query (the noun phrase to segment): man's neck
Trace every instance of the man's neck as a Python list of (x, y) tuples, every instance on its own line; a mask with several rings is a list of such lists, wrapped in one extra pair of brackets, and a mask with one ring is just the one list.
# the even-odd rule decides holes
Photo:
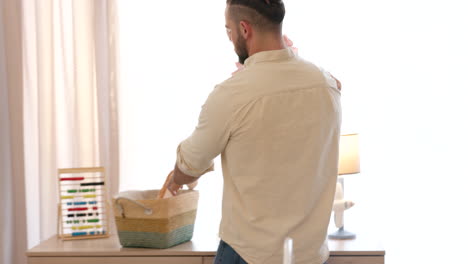
[(277, 34), (265, 34), (254, 39), (252, 42), (251, 48), (249, 50), (249, 56), (251, 56), (259, 52), (276, 50), (285, 49), (286, 47), (285, 43), (283, 42), (283, 38), (281, 33)]

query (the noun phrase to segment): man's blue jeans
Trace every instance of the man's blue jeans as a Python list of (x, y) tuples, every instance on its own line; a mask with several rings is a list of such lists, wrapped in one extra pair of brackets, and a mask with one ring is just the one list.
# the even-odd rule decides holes
[(247, 262), (230, 246), (222, 240), (221, 239), (215, 259), (213, 264), (247, 264)]
[(230, 246), (222, 240), (221, 239), (215, 259), (213, 264), (247, 264), (247, 262)]

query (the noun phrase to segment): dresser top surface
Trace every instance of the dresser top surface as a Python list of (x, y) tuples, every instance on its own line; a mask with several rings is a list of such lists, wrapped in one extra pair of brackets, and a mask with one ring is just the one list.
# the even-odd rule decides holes
[[(219, 242), (219, 238), (215, 235), (197, 234), (196, 231), (191, 241), (171, 248), (165, 249), (129, 248), (122, 248), (119, 242), (118, 236), (115, 233), (108, 238), (73, 240), (62, 240), (54, 236), (34, 247), (26, 252), (27, 256), (103, 256), (192, 256), (197, 255), (210, 256), (215, 255)], [(358, 255), (377, 256), (386, 255), (383, 247), (379, 240), (367, 235), (357, 233), (356, 239), (348, 240), (329, 240), (328, 244), (331, 256), (346, 255)]]

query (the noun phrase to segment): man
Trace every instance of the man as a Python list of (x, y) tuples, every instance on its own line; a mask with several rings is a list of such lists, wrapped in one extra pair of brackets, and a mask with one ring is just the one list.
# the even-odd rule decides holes
[(282, 249), (285, 238), (293, 238), (295, 263), (320, 264), (325, 263), (329, 255), (326, 240), (327, 229), (330, 217), (336, 183), (341, 116), (339, 83), (330, 75), (314, 65), (299, 58), (283, 43), (282, 22), (286, 11), (282, 0), (228, 0), (225, 13), (227, 33), (242, 64), (246, 67), (215, 87), (202, 107), (198, 125), (192, 135), (178, 146), (174, 176), (168, 187), (175, 194), (181, 185), (193, 182), (206, 172), (213, 170), (213, 159), (221, 153), (224, 182), (221, 225), (219, 233), (221, 240), (215, 263), (282, 263)]

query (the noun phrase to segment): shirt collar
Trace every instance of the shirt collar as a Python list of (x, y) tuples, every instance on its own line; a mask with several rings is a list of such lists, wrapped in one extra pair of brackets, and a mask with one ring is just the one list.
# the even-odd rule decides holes
[(284, 49), (259, 52), (254, 54), (247, 59), (244, 64), (247, 67), (253, 65), (257, 63), (271, 61), (276, 61), (285, 60), (291, 58), (295, 56), (294, 52), (289, 48)]

